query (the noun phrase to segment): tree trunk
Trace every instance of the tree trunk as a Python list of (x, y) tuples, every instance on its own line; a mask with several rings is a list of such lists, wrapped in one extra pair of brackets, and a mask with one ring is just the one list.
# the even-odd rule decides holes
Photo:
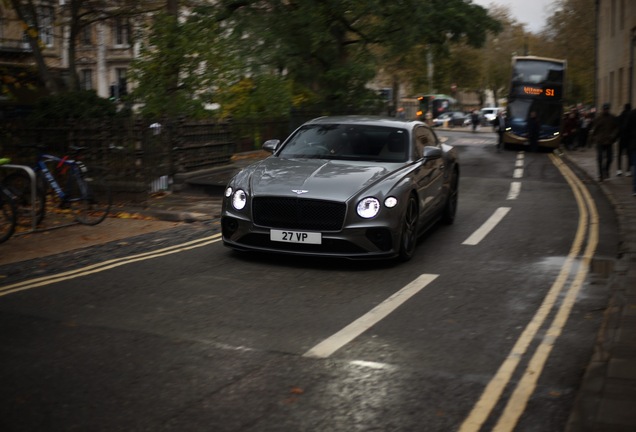
[[(179, 0), (167, 0), (166, 5), (166, 10), (168, 14), (172, 19), (172, 26), (170, 30), (171, 36), (173, 41), (178, 35)], [(173, 95), (178, 91), (179, 85), (179, 66), (175, 64), (168, 73), (165, 81), (167, 88), (165, 89), (167, 94)], [(174, 48), (174, 44), (168, 47), (168, 51), (171, 52)]]
[(76, 61), (76, 41), (81, 29), (81, 25), (79, 16), (82, 0), (72, 0), (70, 4), (69, 31), (68, 50), (68, 58), (69, 88), (72, 91), (76, 91), (80, 89), (79, 78), (78, 80)]

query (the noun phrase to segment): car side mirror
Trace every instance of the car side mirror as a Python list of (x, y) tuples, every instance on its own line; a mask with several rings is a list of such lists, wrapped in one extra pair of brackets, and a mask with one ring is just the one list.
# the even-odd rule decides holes
[(271, 139), (273, 140), (268, 140), (263, 143), (262, 148), (262, 149), (271, 153), (274, 153), (277, 149), (280, 143), (280, 140), (276, 139)]
[(423, 155), (425, 160), (433, 160), (438, 159), (442, 157), (442, 151), (439, 147), (433, 146), (425, 146), (423, 150), (424, 150), (424, 154)]

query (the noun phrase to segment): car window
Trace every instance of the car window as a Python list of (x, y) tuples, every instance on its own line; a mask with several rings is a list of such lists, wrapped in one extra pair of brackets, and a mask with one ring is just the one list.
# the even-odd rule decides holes
[(439, 144), (435, 135), (429, 128), (422, 126), (415, 129), (415, 155), (416, 159), (422, 158), (424, 154), (424, 146), (436, 146)]

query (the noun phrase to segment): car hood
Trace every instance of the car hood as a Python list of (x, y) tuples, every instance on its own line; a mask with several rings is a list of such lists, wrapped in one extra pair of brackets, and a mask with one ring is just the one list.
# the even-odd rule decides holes
[(266, 195), (285, 196), (297, 196), (301, 195), (308, 198), (346, 201), (351, 197), (385, 177), (404, 164), (376, 163), (318, 159), (290, 159), (271, 157), (248, 167), (237, 175), (235, 187), (241, 187), (248, 182), (252, 196)]

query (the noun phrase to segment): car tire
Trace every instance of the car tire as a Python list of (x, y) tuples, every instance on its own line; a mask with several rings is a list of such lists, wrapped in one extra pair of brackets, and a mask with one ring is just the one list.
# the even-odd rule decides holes
[(459, 176), (457, 170), (455, 169), (450, 180), (449, 193), (445, 203), (442, 215), (442, 222), (449, 225), (454, 223), (457, 208), (458, 200), (458, 190)]
[(399, 259), (403, 262), (409, 261), (413, 257), (417, 245), (418, 235), (418, 231), (419, 211), (416, 196), (410, 195), (403, 218), (400, 239)]

